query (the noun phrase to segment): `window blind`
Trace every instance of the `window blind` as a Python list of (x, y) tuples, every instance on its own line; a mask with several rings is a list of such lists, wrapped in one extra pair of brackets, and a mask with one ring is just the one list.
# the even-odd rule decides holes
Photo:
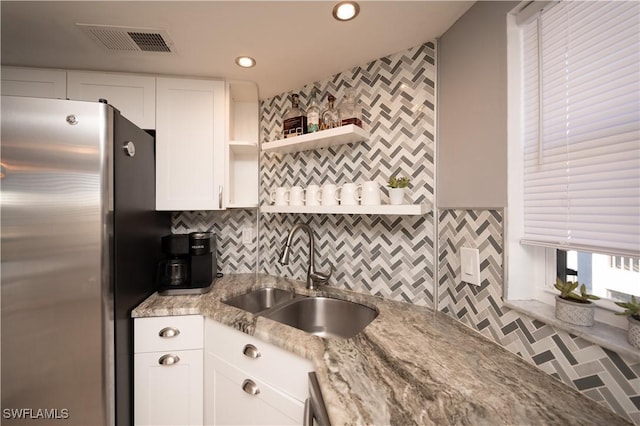
[(640, 256), (640, 2), (559, 2), (541, 12), (536, 20), (526, 23), (522, 28), (523, 97), (524, 207), (524, 236), (521, 243), (628, 256)]

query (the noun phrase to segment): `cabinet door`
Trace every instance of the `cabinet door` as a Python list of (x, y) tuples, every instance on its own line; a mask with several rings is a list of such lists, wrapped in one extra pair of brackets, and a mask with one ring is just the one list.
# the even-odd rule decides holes
[(67, 74), (67, 96), (72, 100), (97, 101), (102, 98), (106, 100), (117, 109), (128, 119), (142, 129), (155, 129), (155, 77), (138, 75), (94, 72), (70, 71)]
[(225, 145), (225, 83), (221, 81), (157, 78), (157, 94), (156, 173), (156, 210), (219, 210), (225, 208), (223, 186), (225, 171), (224, 151)]
[[(276, 390), (266, 383), (227, 363), (213, 354), (206, 353), (205, 368), (205, 398), (206, 404), (205, 425), (299, 425), (303, 422), (304, 404)], [(248, 392), (252, 390), (258, 393), (252, 394)], [(248, 381), (252, 382), (248, 385), (244, 385)]]
[[(189, 351), (157, 352), (134, 354), (134, 419), (136, 425), (203, 425), (203, 350), (190, 350)], [(161, 358), (166, 355), (180, 358), (175, 363), (168, 365), (161, 364)]]
[(55, 70), (1, 66), (1, 77), (2, 81), (1, 90), (1, 95), (24, 96), (29, 97), (66, 99), (66, 72), (63, 70)]

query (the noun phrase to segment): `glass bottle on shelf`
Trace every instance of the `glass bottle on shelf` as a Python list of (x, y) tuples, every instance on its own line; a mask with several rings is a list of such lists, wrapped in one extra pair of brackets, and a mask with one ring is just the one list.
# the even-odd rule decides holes
[(292, 98), (292, 108), (285, 114), (283, 124), (283, 136), (286, 138), (297, 136), (306, 133), (307, 125), (307, 117), (299, 105), (299, 95), (293, 93)]
[(354, 124), (362, 128), (361, 114), (360, 107), (357, 103), (355, 97), (355, 89), (350, 88), (345, 91), (345, 96), (339, 107), (340, 125), (345, 126), (343, 125)]
[(314, 89), (311, 93), (311, 96), (307, 110), (307, 133), (316, 132), (320, 130), (320, 109), (318, 101), (316, 97), (316, 92)]
[(321, 130), (329, 129), (337, 127), (340, 125), (339, 120), (339, 115), (338, 110), (334, 107), (335, 97), (329, 93), (328, 98), (328, 105), (326, 109), (324, 109), (321, 115), (321, 121), (320, 126)]

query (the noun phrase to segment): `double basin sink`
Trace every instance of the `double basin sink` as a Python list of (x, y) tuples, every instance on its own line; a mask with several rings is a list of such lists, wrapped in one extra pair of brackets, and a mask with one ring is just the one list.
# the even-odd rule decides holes
[(226, 304), (273, 320), (293, 327), (314, 335), (326, 338), (340, 338), (347, 339), (356, 335), (378, 316), (377, 310), (361, 304), (340, 299), (324, 297), (299, 295), (290, 291), (271, 287), (256, 290), (222, 301)]

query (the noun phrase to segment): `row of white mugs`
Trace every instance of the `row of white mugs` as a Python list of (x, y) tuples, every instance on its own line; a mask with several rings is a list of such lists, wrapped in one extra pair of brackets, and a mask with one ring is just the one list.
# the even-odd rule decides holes
[(270, 201), (276, 205), (283, 206), (315, 206), (356, 205), (381, 205), (380, 185), (374, 181), (368, 181), (361, 184), (351, 183), (346, 183), (340, 186), (333, 184), (325, 184), (321, 186), (313, 184), (303, 188), (300, 186), (294, 186), (290, 188), (284, 187), (278, 187), (270, 193)]

